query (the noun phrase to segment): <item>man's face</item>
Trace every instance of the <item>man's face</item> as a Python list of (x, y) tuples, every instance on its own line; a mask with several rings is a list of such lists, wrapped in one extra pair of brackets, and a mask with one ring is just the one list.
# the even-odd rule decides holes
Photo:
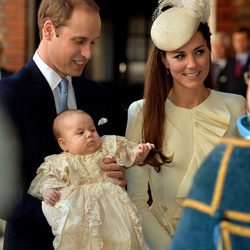
[(248, 34), (245, 32), (235, 32), (237, 33), (233, 34), (232, 38), (232, 42), (234, 49), (236, 53), (243, 53), (248, 51), (249, 49), (249, 41)]
[(74, 10), (70, 19), (66, 23), (66, 25), (57, 29), (56, 30), (52, 23), (51, 33), (49, 39), (46, 39), (46, 43), (45, 62), (52, 68), (62, 77), (66, 75), (75, 76), (80, 76), (82, 73), (85, 66), (90, 59), (92, 55), (95, 44), (100, 35), (101, 23), (100, 17), (98, 12), (89, 11), (83, 8), (79, 8)]

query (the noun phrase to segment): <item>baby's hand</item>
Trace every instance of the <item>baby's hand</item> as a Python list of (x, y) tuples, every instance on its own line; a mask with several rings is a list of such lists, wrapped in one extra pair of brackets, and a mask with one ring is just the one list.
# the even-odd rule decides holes
[(138, 145), (137, 150), (136, 164), (141, 164), (143, 163), (147, 156), (150, 151), (151, 150), (155, 148), (154, 144), (148, 143), (142, 143)]
[(53, 188), (46, 188), (48, 189), (43, 189), (41, 192), (43, 199), (48, 205), (54, 206), (60, 199), (61, 195), (59, 191), (57, 189)]

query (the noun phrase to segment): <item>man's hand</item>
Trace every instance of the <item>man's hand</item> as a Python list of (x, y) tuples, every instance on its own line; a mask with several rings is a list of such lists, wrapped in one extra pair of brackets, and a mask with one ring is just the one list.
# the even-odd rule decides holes
[(41, 192), (43, 199), (48, 205), (54, 206), (60, 199), (61, 195), (59, 191), (57, 189), (53, 188), (45, 188), (47, 189), (43, 189)]
[(125, 172), (124, 167), (119, 165), (115, 162), (114, 158), (103, 158), (105, 159), (101, 162), (101, 166), (100, 164), (102, 170), (105, 171), (107, 176), (113, 178), (118, 179), (118, 185), (122, 187), (125, 187), (126, 184), (125, 179)]

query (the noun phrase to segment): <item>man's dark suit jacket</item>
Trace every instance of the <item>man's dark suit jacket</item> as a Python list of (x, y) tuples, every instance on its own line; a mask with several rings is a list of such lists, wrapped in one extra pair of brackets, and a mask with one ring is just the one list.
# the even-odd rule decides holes
[[(43, 161), (46, 156), (61, 152), (53, 135), (52, 126), (53, 120), (56, 115), (56, 111), (54, 99), (50, 86), (32, 59), (20, 70), (20, 71), (8, 77), (1, 79), (0, 84), (0, 99), (4, 104), (17, 130), (19, 137), (21, 148), (21, 161), (20, 165), (21, 171), (22, 184), (18, 191), (18, 196), (16, 199), (16, 204), (13, 204), (13, 211), (9, 211), (8, 215), (0, 215), (0, 218), (7, 220), (4, 243), (4, 250), (44, 250), (53, 249), (52, 245), (53, 237), (51, 230), (41, 210), (41, 201), (27, 194), (27, 190), (32, 180), (36, 174), (36, 170)], [(100, 135), (112, 133), (111, 124), (111, 109), (108, 95), (103, 87), (95, 82), (80, 77), (71, 79), (74, 88), (77, 106), (78, 109), (83, 109), (91, 115), (96, 125), (99, 119), (106, 117), (109, 122), (96, 128)]]
[(0, 72), (1, 78), (3, 78), (9, 76), (15, 72), (13, 72), (8, 70), (2, 67), (0, 67)]
[(225, 92), (233, 93), (242, 95), (242, 96), (246, 97), (247, 86), (245, 82), (243, 74), (247, 71), (249, 70), (250, 62), (250, 57), (249, 57), (246, 64), (241, 68), (241, 74), (238, 76), (235, 75), (235, 69), (236, 59), (234, 58), (230, 59), (227, 64), (226, 66), (220, 74), (217, 85), (218, 86), (218, 90)]

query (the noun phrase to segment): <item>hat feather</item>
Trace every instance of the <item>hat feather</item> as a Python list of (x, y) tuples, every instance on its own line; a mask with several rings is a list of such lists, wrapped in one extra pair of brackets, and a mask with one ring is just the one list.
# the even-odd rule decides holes
[(162, 9), (167, 6), (171, 6), (184, 7), (192, 17), (198, 18), (202, 21), (200, 22), (206, 23), (208, 20), (210, 13), (210, 4), (209, 0), (159, 0), (158, 2), (158, 6), (155, 10), (152, 16), (153, 21), (162, 13)]
[(194, 17), (198, 18), (202, 21), (200, 22), (206, 23), (208, 20), (210, 13), (210, 4), (209, 0), (181, 0), (181, 3), (184, 8), (186, 8), (190, 15)]

